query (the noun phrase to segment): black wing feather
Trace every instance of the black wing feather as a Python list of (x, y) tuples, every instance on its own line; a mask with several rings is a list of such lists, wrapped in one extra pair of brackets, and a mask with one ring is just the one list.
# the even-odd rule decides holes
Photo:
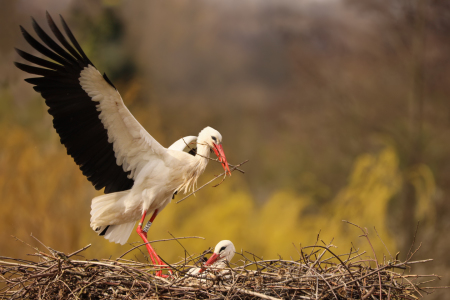
[(70, 29), (61, 15), (60, 16), (61, 22), (66, 33), (72, 43), (77, 50), (81, 55), (84, 61), (94, 66), (87, 57), (77, 41), (72, 33)]
[(59, 41), (77, 60), (78, 61), (83, 61), (83, 59), (77, 51), (69, 44), (64, 36), (56, 25), (48, 12), (46, 12), (46, 15), (48, 23), (52, 31)]
[(15, 66), (23, 71), (24, 71), (31, 74), (39, 75), (47, 77), (53, 77), (57, 76), (57, 75), (56, 71), (49, 69), (40, 68), (27, 65), (21, 63), (15, 62)]
[[(97, 189), (105, 188), (105, 194), (130, 189), (134, 183), (133, 179), (128, 178), (129, 172), (125, 172), (121, 166), (117, 165), (113, 145), (108, 142), (108, 135), (99, 117), (100, 111), (97, 111), (97, 103), (93, 101), (82, 88), (79, 81), (81, 71), (89, 65), (93, 65), (81, 48), (63, 18), (61, 19), (64, 30), (72, 45), (68, 41), (53, 21), (51, 17), (47, 12), (47, 20), (51, 30), (61, 45), (54, 40), (32, 19), (33, 27), (36, 33), (46, 46), (34, 39), (24, 28), (20, 27), (25, 40), (35, 49), (53, 62), (40, 58), (18, 49), (15, 49), (20, 56), (37, 67), (21, 63), (14, 63), (18, 68), (25, 72), (41, 76), (25, 79), (31, 84), (35, 90), (41, 94), (49, 108), (48, 112), (53, 116), (53, 125), (60, 137), (61, 143), (65, 145), (68, 155), (72, 156), (82, 172)], [(114, 87), (110, 80), (104, 75), (105, 80)]]
[(20, 26), (22, 33), (22, 34), (27, 42), (35, 49), (42, 54), (64, 66), (68, 66), (68, 62), (63, 58), (53, 52), (47, 48), (35, 39), (21, 26)]
[(56, 64), (52, 62), (45, 60), (20, 50), (20, 49), (15, 48), (16, 52), (23, 58), (28, 61), (35, 64), (42, 66), (46, 68), (57, 70), (63, 70), (64, 68), (62, 65)]
[(69, 62), (73, 64), (78, 65), (78, 64), (75, 58), (68, 53), (63, 49), (45, 33), (35, 20), (36, 19), (32, 18), (32, 24), (35, 31), (44, 43), (51, 49)]

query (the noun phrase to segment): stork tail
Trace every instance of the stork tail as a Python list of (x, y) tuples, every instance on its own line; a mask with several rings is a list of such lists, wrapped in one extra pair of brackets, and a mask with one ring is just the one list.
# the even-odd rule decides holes
[(104, 237), (110, 241), (110, 242), (121, 243), (119, 244), (123, 245), (126, 243), (130, 236), (136, 223), (135, 221), (127, 223), (118, 225), (109, 225), (101, 227), (102, 229), (99, 235), (104, 232)]
[(91, 228), (100, 235), (113, 242), (125, 244), (130, 236), (136, 222), (134, 221), (122, 224), (110, 224), (117, 218), (117, 209), (116, 205), (118, 201), (129, 193), (129, 191), (124, 191), (104, 195), (96, 197), (92, 200), (91, 211)]

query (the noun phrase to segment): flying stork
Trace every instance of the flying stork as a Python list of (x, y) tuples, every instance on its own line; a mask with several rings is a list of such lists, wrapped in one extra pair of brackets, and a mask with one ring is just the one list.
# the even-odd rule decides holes
[[(62, 26), (71, 43), (65, 37), (47, 12), (46, 16), (50, 29), (60, 44), (56, 43), (32, 18), (32, 24), (36, 33), (45, 45), (36, 40), (20, 25), (21, 31), (26, 41), (36, 50), (50, 60), (43, 59), (17, 49), (19, 56), (39, 67), (16, 62), (16, 66), (23, 71), (40, 76), (26, 79), (45, 100), (53, 119), (53, 125), (60, 137), (61, 142), (82, 172), (97, 190), (104, 188), (104, 195), (92, 199), (90, 225), (93, 230), (110, 241), (122, 244), (126, 243), (134, 227), (136, 221), (140, 220), (137, 232), (146, 244), (151, 259), (154, 264), (164, 265), (147, 240), (147, 232), (155, 218), (166, 206), (177, 192), (188, 192), (194, 188), (199, 177), (204, 171), (208, 163), (210, 152), (214, 151), (225, 170), (225, 175), (231, 174), (222, 146), (222, 135), (216, 130), (208, 126), (199, 132), (198, 137), (190, 136), (178, 141), (168, 148), (164, 147), (143, 128), (126, 107), (118, 91), (105, 74), (102, 76), (82, 50), (63, 18), (61, 17)], [(188, 144), (196, 141), (196, 153), (189, 154), (183, 150)], [(146, 215), (151, 213), (151, 217), (146, 226), (142, 228)]]

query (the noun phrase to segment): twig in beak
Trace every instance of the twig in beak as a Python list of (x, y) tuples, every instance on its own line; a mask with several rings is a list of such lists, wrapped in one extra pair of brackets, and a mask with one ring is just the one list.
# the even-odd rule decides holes
[[(220, 162), (219, 158), (214, 159), (209, 157), (204, 156), (197, 153), (196, 155), (198, 155), (202, 157), (210, 160), (216, 162), (221, 163), (221, 160)], [(228, 163), (229, 167), (237, 167), (235, 169), (243, 174), (246, 174), (244, 173), (246, 172), (241, 169), (237, 168), (238, 165), (236, 166)], [(189, 150), (193, 150), (186, 141), (185, 141), (183, 137), (182, 139), (185, 144), (189, 149)]]
[[(219, 175), (215, 177), (211, 180), (203, 185), (199, 188), (189, 194), (180, 200), (179, 200), (175, 203), (177, 204), (183, 201), (189, 197), (194, 194), (201, 189), (205, 187), (212, 182), (217, 179), (221, 177), (219, 176), (226, 175), (226, 171), (225, 171)], [(250, 160), (246, 160), (231, 168), (231, 172), (233, 172), (233, 171), (238, 169), (236, 168), (248, 162)]]
[[(217, 184), (212, 187), (217, 187), (218, 186), (223, 182), (224, 182), (226, 178), (226, 174), (224, 174), (224, 176), (222, 178), (221, 182), (220, 182)], [(217, 177), (219, 177), (218, 175)]]

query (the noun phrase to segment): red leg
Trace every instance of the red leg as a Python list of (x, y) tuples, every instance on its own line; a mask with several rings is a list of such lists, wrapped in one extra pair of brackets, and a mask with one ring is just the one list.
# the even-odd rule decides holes
[[(166, 265), (165, 263), (161, 261), (161, 260), (155, 251), (148, 242), (147, 237), (147, 233), (151, 225), (156, 217), (158, 213), (158, 210), (155, 210), (152, 216), (143, 229), (142, 230), (142, 225), (144, 220), (146, 216), (146, 211), (143, 215), (137, 229), (137, 232), (141, 237), (146, 244), (146, 246), (153, 264), (154, 264), (155, 266), (157, 261), (158, 265), (162, 266)], [(166, 277), (168, 276), (162, 274), (162, 270), (160, 270), (156, 272), (156, 276)], [(171, 270), (168, 271), (172, 274)]]
[(146, 216), (146, 212), (144, 212), (136, 230), (136, 231), (138, 234), (146, 244), (146, 247), (147, 249), (151, 260), (154, 265), (156, 264), (154, 257), (156, 254), (156, 253), (149, 243), (148, 244), (147, 235), (147, 231), (145, 231), (142, 229), (142, 225), (144, 220)]
[[(152, 224), (158, 213), (158, 210), (155, 210), (149, 221), (147, 223), (143, 230), (147, 233), (150, 228), (150, 227)], [(156, 253), (154, 249), (152, 247), (153, 253), (154, 257), (155, 255), (155, 260), (157, 261), (158, 265), (163, 266), (161, 265), (166, 265), (166, 264), (162, 262), (158, 255)], [(156, 272), (156, 275), (162, 277), (166, 277), (168, 276), (163, 276), (162, 271), (163, 270), (160, 270)]]

